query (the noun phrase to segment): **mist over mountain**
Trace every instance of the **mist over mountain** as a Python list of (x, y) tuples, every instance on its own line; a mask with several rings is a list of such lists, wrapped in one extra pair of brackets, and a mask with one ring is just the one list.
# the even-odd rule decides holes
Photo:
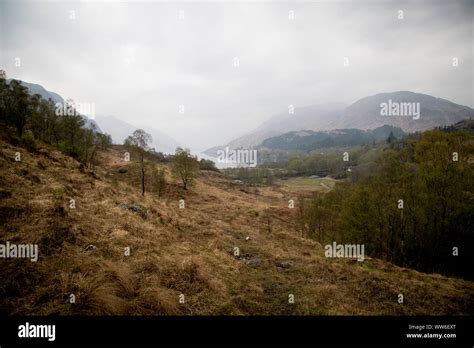
[[(355, 129), (366, 130), (388, 125), (400, 128), (405, 132), (411, 132), (425, 130), (440, 126), (453, 124), (466, 119), (474, 118), (474, 109), (443, 99), (424, 94), (405, 91), (382, 93), (360, 99), (347, 107), (343, 104), (338, 103), (317, 105), (299, 108), (294, 108), (294, 114), (288, 112), (275, 115), (248, 134), (234, 140), (223, 146), (218, 146), (208, 149), (205, 153), (213, 156), (218, 150), (227, 146), (231, 148), (243, 148), (254, 147), (261, 144), (266, 139), (290, 132), (305, 130), (306, 131), (325, 131), (339, 129)], [(401, 107), (409, 106), (411, 112), (418, 110), (420, 115), (395, 115), (383, 116), (381, 112), (383, 103), (393, 106), (402, 103)]]
[(304, 107), (295, 107), (291, 114), (291, 105), (286, 112), (275, 115), (263, 123), (251, 133), (230, 142), (228, 146), (232, 148), (254, 146), (260, 144), (264, 139), (291, 131), (296, 131), (304, 129), (312, 129), (327, 130), (334, 129), (337, 125), (342, 112), (347, 105), (340, 103), (315, 105)]
[[(103, 130), (110, 134), (114, 143), (120, 144), (137, 129), (142, 127), (140, 127), (130, 124), (114, 116), (104, 116), (98, 115), (95, 119)], [(147, 127), (145, 129), (152, 137), (152, 147), (155, 147), (156, 151), (168, 154), (175, 152), (176, 147), (181, 146), (177, 141), (166, 134), (153, 128)]]

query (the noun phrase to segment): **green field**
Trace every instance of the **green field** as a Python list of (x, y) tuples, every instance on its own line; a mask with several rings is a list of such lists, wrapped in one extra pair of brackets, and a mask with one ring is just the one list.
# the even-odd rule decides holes
[(277, 184), (287, 187), (290, 191), (294, 192), (301, 191), (319, 191), (323, 192), (328, 191), (333, 188), (337, 181), (337, 180), (330, 178), (325, 177), (325, 178), (298, 177), (297, 177), (292, 178), (288, 178), (287, 180), (278, 180)]

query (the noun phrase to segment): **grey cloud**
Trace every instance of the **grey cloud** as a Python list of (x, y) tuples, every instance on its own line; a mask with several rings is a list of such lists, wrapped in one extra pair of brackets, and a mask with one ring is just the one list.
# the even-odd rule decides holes
[[(330, 102), (351, 103), (364, 96), (396, 90), (411, 90), (445, 98), (464, 105), (474, 106), (473, 95), (472, 29), (473, 1), (416, 1), (300, 2), (296, 3), (274, 2), (205, 2), (199, 3), (139, 2), (28, 2), (0, 1), (1, 65), (11, 77), (39, 84), (66, 97), (96, 103), (97, 113), (116, 116), (127, 122), (151, 126), (167, 133), (182, 143), (196, 150), (223, 143), (254, 128), (274, 114), (282, 113), (289, 104), (301, 106)], [(456, 70), (450, 66), (453, 56), (458, 56), (461, 64)], [(22, 67), (14, 68), (14, 57), (22, 57)], [(295, 10), (295, 21), (288, 21), (288, 10)], [(405, 18), (399, 21), (396, 16), (399, 9), (404, 11)], [(240, 65), (237, 69), (232, 65), (234, 56), (239, 58)], [(350, 67), (343, 68), (343, 57), (349, 57)], [(177, 111), (180, 104), (186, 105), (184, 116)], [(182, 9), (186, 18), (180, 22), (177, 12)], [(75, 10), (76, 20), (70, 21), (69, 10)]]

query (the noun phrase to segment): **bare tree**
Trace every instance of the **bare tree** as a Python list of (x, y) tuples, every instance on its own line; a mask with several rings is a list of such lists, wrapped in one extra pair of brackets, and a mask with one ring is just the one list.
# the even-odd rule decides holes
[(146, 152), (150, 149), (149, 145), (152, 141), (151, 135), (147, 133), (142, 129), (138, 129), (133, 132), (133, 134), (125, 139), (124, 144), (128, 147), (133, 151), (138, 154), (140, 163), (141, 173), (142, 194), (144, 197), (145, 191), (145, 172), (144, 157)]

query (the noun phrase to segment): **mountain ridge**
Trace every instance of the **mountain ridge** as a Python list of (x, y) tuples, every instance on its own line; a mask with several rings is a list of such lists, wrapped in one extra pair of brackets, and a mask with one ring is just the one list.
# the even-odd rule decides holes
[[(211, 147), (203, 153), (213, 156), (218, 150), (226, 147), (233, 148), (245, 148), (258, 146), (266, 139), (293, 131), (304, 130), (321, 131), (335, 129), (348, 129), (353, 128), (365, 130), (377, 128), (386, 125), (397, 127), (408, 133), (416, 131), (421, 131), (441, 126), (454, 124), (460, 121), (474, 117), (474, 109), (464, 105), (457, 104), (446, 99), (410, 91), (396, 91), (379, 93), (361, 98), (349, 105), (338, 103), (314, 105), (294, 109), (294, 114), (279, 113), (266, 121), (249, 133), (231, 141), (225, 145)], [(381, 103), (390, 101), (398, 103), (420, 103), (420, 118), (415, 120), (400, 116), (387, 117), (381, 115)]]
[(362, 130), (354, 128), (346, 129), (338, 129), (327, 131), (319, 131), (305, 130), (288, 132), (277, 136), (265, 139), (259, 147), (272, 150), (282, 150), (290, 152), (295, 152), (299, 151), (308, 152), (319, 149), (334, 147), (347, 147), (370, 144), (373, 142), (385, 141), (391, 134), (396, 138), (401, 138), (406, 134), (401, 128), (385, 125), (374, 129), (366, 130)]

